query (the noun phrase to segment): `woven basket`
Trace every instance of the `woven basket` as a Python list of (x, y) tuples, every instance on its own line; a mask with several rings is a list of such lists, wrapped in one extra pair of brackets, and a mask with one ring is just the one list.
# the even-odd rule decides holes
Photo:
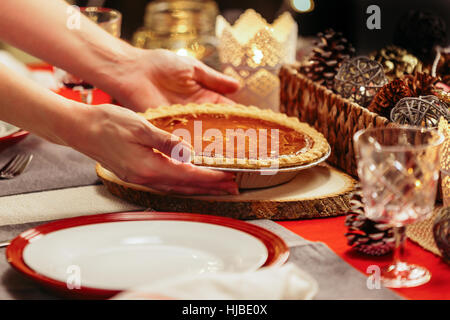
[(290, 116), (297, 116), (302, 122), (306, 122), (322, 133), (328, 141), (331, 147), (332, 151), (328, 162), (340, 168), (350, 175), (357, 176), (357, 172), (355, 154), (353, 144), (353, 135), (360, 129), (375, 127), (392, 127), (396, 125), (384, 117), (378, 115), (334, 93), (330, 90), (310, 80), (303, 75), (297, 72), (297, 65), (284, 65), (280, 70), (280, 111), (285, 113)]

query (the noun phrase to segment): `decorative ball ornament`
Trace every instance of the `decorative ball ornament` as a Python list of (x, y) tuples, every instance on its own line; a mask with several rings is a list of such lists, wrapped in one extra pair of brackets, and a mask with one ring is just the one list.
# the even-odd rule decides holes
[(364, 107), (368, 106), (379, 89), (385, 85), (388, 81), (384, 73), (383, 67), (379, 62), (372, 60), (367, 57), (361, 56), (348, 60), (342, 64), (335, 78), (335, 91), (343, 97), (353, 101)]
[(394, 233), (392, 228), (384, 224), (377, 223), (367, 218), (364, 214), (364, 206), (362, 200), (362, 190), (358, 185), (354, 191), (350, 196), (350, 209), (346, 216), (345, 224), (348, 230), (345, 235), (348, 243), (355, 251), (373, 256), (379, 256), (388, 254), (394, 249), (395, 243)]
[(421, 126), (429, 128), (433, 128), (438, 126), (440, 118), (443, 117), (448, 121), (450, 121), (450, 117), (449, 106), (444, 102), (438, 99), (436, 96), (430, 95), (431, 96), (410, 97), (404, 98), (399, 101), (391, 111), (391, 116), (390, 114), (391, 121), (401, 124), (406, 125)]
[(421, 61), (416, 57), (410, 53), (405, 49), (398, 47), (399, 46), (390, 45), (375, 52), (370, 55), (370, 58), (374, 60), (379, 62), (383, 66), (385, 74), (388, 79), (392, 81), (396, 78), (400, 78), (406, 74), (412, 74), (416, 72), (421, 72), (423, 67)]

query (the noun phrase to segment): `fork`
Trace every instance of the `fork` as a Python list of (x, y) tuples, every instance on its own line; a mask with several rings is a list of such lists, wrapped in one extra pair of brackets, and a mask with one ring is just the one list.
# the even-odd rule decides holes
[(32, 160), (33, 156), (32, 154), (18, 154), (15, 156), (6, 163), (0, 170), (0, 179), (11, 179), (19, 175), (24, 172), (24, 171)]

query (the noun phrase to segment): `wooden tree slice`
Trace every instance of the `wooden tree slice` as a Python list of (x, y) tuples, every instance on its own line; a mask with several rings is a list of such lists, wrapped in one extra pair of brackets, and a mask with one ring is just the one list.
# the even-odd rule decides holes
[(240, 219), (291, 219), (325, 217), (336, 216), (345, 213), (349, 207), (349, 194), (354, 188), (356, 181), (348, 175), (329, 166), (322, 165), (301, 171), (293, 180), (278, 186), (262, 189), (245, 190), (236, 196), (184, 196), (165, 194), (143, 186), (127, 183), (117, 178), (114, 174), (97, 164), (96, 168), (97, 174), (112, 194), (130, 202), (159, 211), (197, 213), (224, 216)]

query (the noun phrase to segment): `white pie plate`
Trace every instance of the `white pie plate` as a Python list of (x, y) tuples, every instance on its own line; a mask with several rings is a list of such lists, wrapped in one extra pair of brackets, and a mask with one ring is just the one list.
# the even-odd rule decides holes
[(218, 272), (246, 272), (256, 270), (263, 266), (283, 264), (288, 256), (288, 248), (281, 239), (269, 231), (245, 222), (228, 218), (197, 214), (133, 212), (134, 213), (116, 213), (66, 219), (46, 224), (24, 232), (13, 240), (7, 251), (8, 260), (14, 268), (49, 288), (65, 295), (98, 298), (107, 298), (124, 290), (181, 275), (193, 275)]
[(201, 166), (208, 169), (232, 172), (235, 174), (235, 180), (238, 185), (239, 189), (255, 189), (271, 187), (288, 182), (294, 178), (301, 171), (319, 165), (327, 160), (331, 153), (331, 148), (329, 148), (327, 152), (320, 158), (313, 162), (302, 165), (290, 167), (278, 168), (247, 169), (233, 168), (226, 168)]

